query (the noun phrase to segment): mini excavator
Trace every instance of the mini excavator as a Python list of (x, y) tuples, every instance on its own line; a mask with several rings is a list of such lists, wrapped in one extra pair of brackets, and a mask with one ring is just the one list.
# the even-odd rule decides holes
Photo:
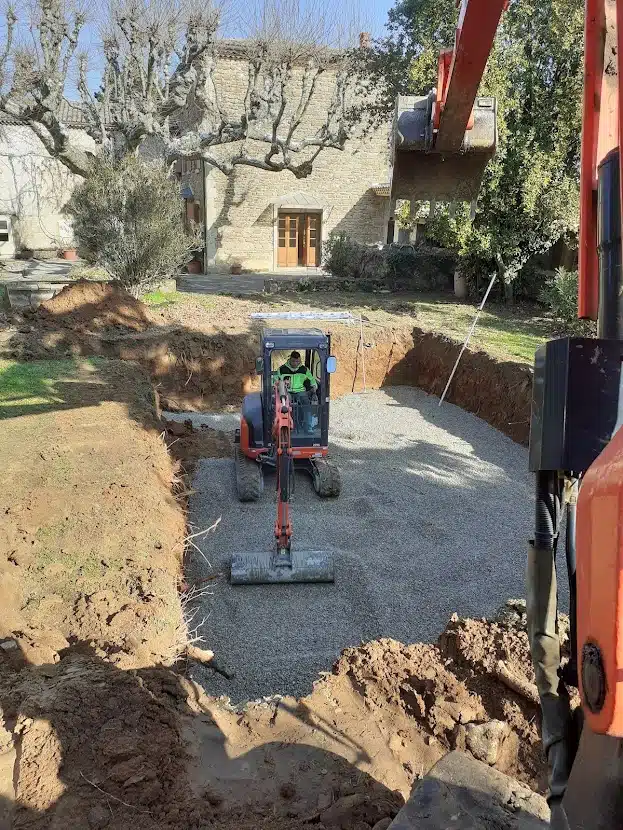
[[(274, 549), (268, 551), (242, 552), (233, 556), (230, 577), (231, 584), (251, 584), (297, 582), (334, 582), (334, 563), (331, 551), (307, 550), (293, 545), (290, 511), (296, 470), (301, 470), (310, 475), (315, 493), (322, 498), (333, 498), (339, 495), (341, 487), (339, 470), (329, 456), (328, 446), (330, 378), (336, 367), (336, 360), (331, 354), (331, 337), (317, 329), (263, 329), (261, 336), (261, 355), (256, 362), (256, 372), (262, 379), (261, 391), (251, 393), (244, 398), (235, 449), (236, 486), (239, 499), (244, 502), (257, 501), (262, 495), (265, 472), (276, 472), (277, 509)], [(284, 374), (279, 364), (295, 353), (301, 361), (295, 372), (309, 379), (298, 393), (291, 388), (291, 375)]]

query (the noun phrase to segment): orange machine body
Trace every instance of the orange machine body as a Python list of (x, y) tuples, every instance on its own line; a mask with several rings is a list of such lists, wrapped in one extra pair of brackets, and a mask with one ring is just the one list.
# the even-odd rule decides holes
[[(579, 493), (576, 539), (577, 553), (578, 627), (578, 665), (582, 665), (582, 650), (585, 643), (597, 645), (601, 653), (605, 677), (605, 698), (601, 711), (593, 712), (585, 705), (585, 715), (592, 731), (623, 738), (623, 430), (619, 429), (614, 437), (585, 475)], [(582, 702), (586, 704), (584, 692), (581, 687)]]

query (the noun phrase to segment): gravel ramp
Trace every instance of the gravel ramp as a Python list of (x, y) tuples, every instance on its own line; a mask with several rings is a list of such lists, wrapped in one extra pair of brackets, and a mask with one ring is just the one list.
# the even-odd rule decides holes
[[(404, 642), (434, 641), (453, 612), (465, 617), (492, 614), (508, 596), (524, 596), (525, 549), (532, 522), (532, 480), (527, 471), (527, 451), (477, 417), (447, 403), (438, 408), (438, 399), (412, 387), (397, 387), (344, 397), (332, 403), (329, 446), (342, 472), (342, 495), (336, 500), (319, 500), (305, 474), (298, 474), (293, 507), (294, 541), (299, 547), (334, 550), (336, 559), (336, 582), (332, 585), (229, 586), (225, 575), (207, 583), (209, 592), (202, 597), (196, 619), (205, 619), (200, 632), (230, 679), (205, 667), (198, 667), (196, 677), (210, 694), (229, 696), (234, 704), (273, 694), (305, 695), (320, 671), (328, 671), (343, 647), (379, 637), (392, 637)], [(191, 525), (198, 531), (221, 519), (216, 531), (197, 540), (204, 556), (193, 552), (187, 574), (190, 583), (227, 570), (233, 552), (268, 549), (273, 545), (274, 501), (273, 479), (268, 477), (262, 501), (244, 505), (237, 501), (231, 459), (205, 459), (197, 467), (189, 508)]]

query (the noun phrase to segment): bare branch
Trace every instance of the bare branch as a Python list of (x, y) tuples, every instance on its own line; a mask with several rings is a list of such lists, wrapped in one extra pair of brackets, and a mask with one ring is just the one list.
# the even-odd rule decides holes
[(0, 95), (2, 95), (5, 83), (6, 73), (6, 68), (12, 51), (15, 28), (18, 19), (12, 6), (8, 5), (6, 13), (6, 31), (4, 48), (0, 54)]
[[(90, 89), (87, 56), (77, 50), (85, 15), (65, 10), (65, 0), (34, 0), (37, 9), (31, 28), (35, 46), (16, 50), (10, 24), (2, 53), (14, 76), (8, 92), (3, 90), (0, 74), (0, 110), (12, 112), (32, 126), (49, 151), (75, 172), (88, 171), (89, 155), (72, 147), (71, 132), (62, 119), (69, 110), (63, 97), (71, 65), (77, 67), (77, 87), (82, 100), (82, 120), (89, 135), (120, 157), (137, 151), (148, 136), (163, 139), (165, 160), (170, 163), (178, 158), (202, 158), (228, 176), (240, 164), (271, 172), (289, 171), (301, 178), (308, 175), (320, 153), (326, 149), (343, 150), (352, 134), (354, 77), (337, 4), (333, 17), (318, 0), (261, 0), (255, 16), (248, 12), (250, 37), (234, 46), (237, 59), (248, 62), (248, 79), (244, 99), (232, 105), (230, 93), (223, 97), (219, 94), (219, 11), (206, 0), (111, 0), (101, 40), (104, 62), (100, 88), (95, 92)], [(314, 101), (325, 100), (328, 92), (330, 104), (318, 113)], [(182, 134), (172, 136), (171, 123), (183, 124)], [(340, 50), (328, 45), (339, 41)]]

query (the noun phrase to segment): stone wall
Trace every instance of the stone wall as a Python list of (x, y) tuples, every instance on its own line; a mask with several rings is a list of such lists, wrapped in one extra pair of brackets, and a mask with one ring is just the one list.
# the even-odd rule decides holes
[[(61, 163), (50, 157), (38, 138), (27, 126), (4, 124), (0, 126), (0, 214), (11, 216), (12, 232), (12, 244), (4, 246), (0, 254), (10, 256), (23, 249), (57, 249), (72, 242), (71, 227), (63, 214), (62, 209), (78, 180)], [(79, 146), (93, 147), (93, 142), (83, 131), (71, 129), (72, 141)]]
[[(389, 125), (374, 132), (371, 138), (349, 142), (344, 151), (324, 150), (315, 161), (312, 174), (305, 179), (297, 179), (291, 172), (273, 173), (239, 165), (229, 178), (213, 168), (208, 171), (206, 179), (206, 204), (208, 260), (211, 264), (228, 265), (238, 259), (246, 269), (271, 270), (276, 267), (275, 234), (277, 214), (273, 203), (288, 194), (302, 193), (322, 205), (322, 235), (325, 240), (331, 232), (345, 232), (364, 243), (374, 243), (385, 240), (387, 199), (374, 194), (370, 187), (389, 180)], [(223, 108), (231, 118), (237, 120), (242, 112), (248, 77), (247, 63), (241, 59), (221, 58), (217, 65), (215, 81)], [(300, 138), (314, 134), (326, 117), (334, 86), (333, 76), (329, 73), (320, 77), (307, 114), (296, 135)], [(297, 103), (302, 71), (295, 71), (289, 89), (291, 107)]]

